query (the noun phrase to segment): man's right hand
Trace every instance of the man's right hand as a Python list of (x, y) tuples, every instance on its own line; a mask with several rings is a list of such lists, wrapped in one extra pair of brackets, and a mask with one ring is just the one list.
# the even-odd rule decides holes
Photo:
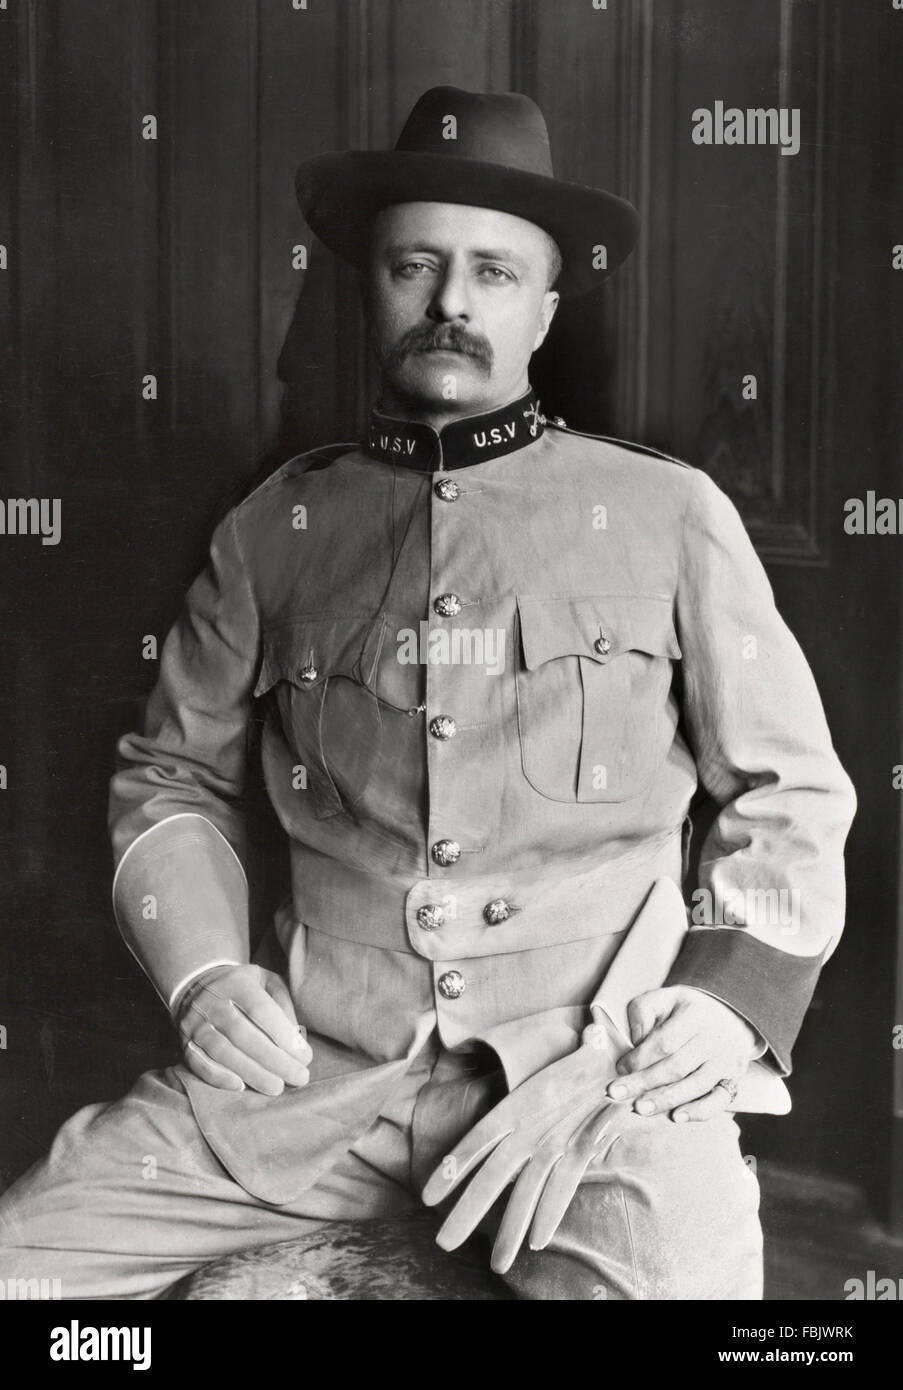
[(183, 1046), (184, 1063), (205, 1082), (217, 1087), (238, 1091), (248, 1088), (273, 1096), (281, 1094), (285, 1085), (302, 1086), (309, 1082), (308, 1065), (313, 1057), (303, 1028), (298, 1025), (291, 996), (283, 980), (273, 972), (256, 965), (220, 965), (209, 970), (191, 982), (176, 1006), (175, 1019)]

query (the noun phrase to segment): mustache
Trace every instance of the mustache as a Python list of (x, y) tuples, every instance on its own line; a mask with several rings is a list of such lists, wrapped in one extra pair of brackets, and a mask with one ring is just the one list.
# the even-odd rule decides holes
[(439, 350), (451, 350), (470, 357), (487, 371), (491, 371), (493, 360), (493, 350), (490, 343), (484, 337), (470, 333), (459, 324), (416, 326), (406, 331), (385, 357), (384, 365), (390, 368), (399, 368), (411, 353)]

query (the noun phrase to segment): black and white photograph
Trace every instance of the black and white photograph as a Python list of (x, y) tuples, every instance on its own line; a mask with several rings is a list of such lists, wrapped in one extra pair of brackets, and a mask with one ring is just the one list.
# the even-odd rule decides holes
[[(29, 1364), (114, 1361), (149, 1370), (168, 1317), (112, 1304), (187, 1301), (563, 1301), (726, 1304), (696, 1363), (855, 1364), (883, 1314), (851, 1305), (903, 1300), (903, 0), (0, 0), (0, 1303), (42, 1305), (50, 1332), (28, 1346)], [(607, 1340), (644, 1325), (599, 1312)]]

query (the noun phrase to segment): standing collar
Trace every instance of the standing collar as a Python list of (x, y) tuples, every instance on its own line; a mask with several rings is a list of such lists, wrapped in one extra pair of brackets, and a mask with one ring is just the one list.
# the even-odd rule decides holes
[(540, 412), (538, 400), (531, 389), (517, 401), (486, 413), (450, 422), (440, 432), (427, 424), (407, 421), (373, 410), (365, 449), (374, 457), (382, 461), (423, 471), (446, 471), (472, 465), (516, 451), (536, 441), (544, 432), (545, 418)]

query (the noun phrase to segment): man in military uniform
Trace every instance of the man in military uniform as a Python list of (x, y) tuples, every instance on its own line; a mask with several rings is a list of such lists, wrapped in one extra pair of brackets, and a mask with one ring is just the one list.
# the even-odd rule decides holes
[[(580, 434), (543, 415), (527, 374), (562, 294), (583, 292), (630, 254), (637, 214), (613, 195), (554, 179), (542, 114), (526, 97), (439, 89), (420, 98), (394, 150), (318, 157), (298, 171), (298, 200), (320, 240), (363, 271), (369, 328), (383, 383), (366, 440), (293, 458), (228, 514), (165, 647), (143, 734), (123, 738), (111, 802), (117, 922), (179, 1026), (184, 1063), (143, 1077), (122, 1101), (81, 1110), (1, 1206), (4, 1266), (22, 1277), (62, 1276), (65, 1296), (156, 1297), (187, 1272), (219, 1256), (287, 1239), (323, 1221), (393, 1215), (436, 1205), (439, 1244), (452, 1249), (478, 1228), (493, 1237), (492, 1264), (521, 1298), (705, 1299), (762, 1297), (757, 1183), (740, 1156), (734, 1110), (785, 1110), (790, 1051), (821, 967), (843, 927), (842, 847), (854, 807), (806, 661), (775, 609), (767, 580), (733, 506), (703, 472), (625, 444)], [(290, 841), (292, 890), (256, 960), (250, 961), (240, 804), (253, 702), (264, 701), (263, 766), (270, 797)], [(720, 808), (701, 855), (702, 919), (689, 926), (681, 892), (688, 807), (699, 780)], [(797, 913), (773, 912), (788, 893)]]

